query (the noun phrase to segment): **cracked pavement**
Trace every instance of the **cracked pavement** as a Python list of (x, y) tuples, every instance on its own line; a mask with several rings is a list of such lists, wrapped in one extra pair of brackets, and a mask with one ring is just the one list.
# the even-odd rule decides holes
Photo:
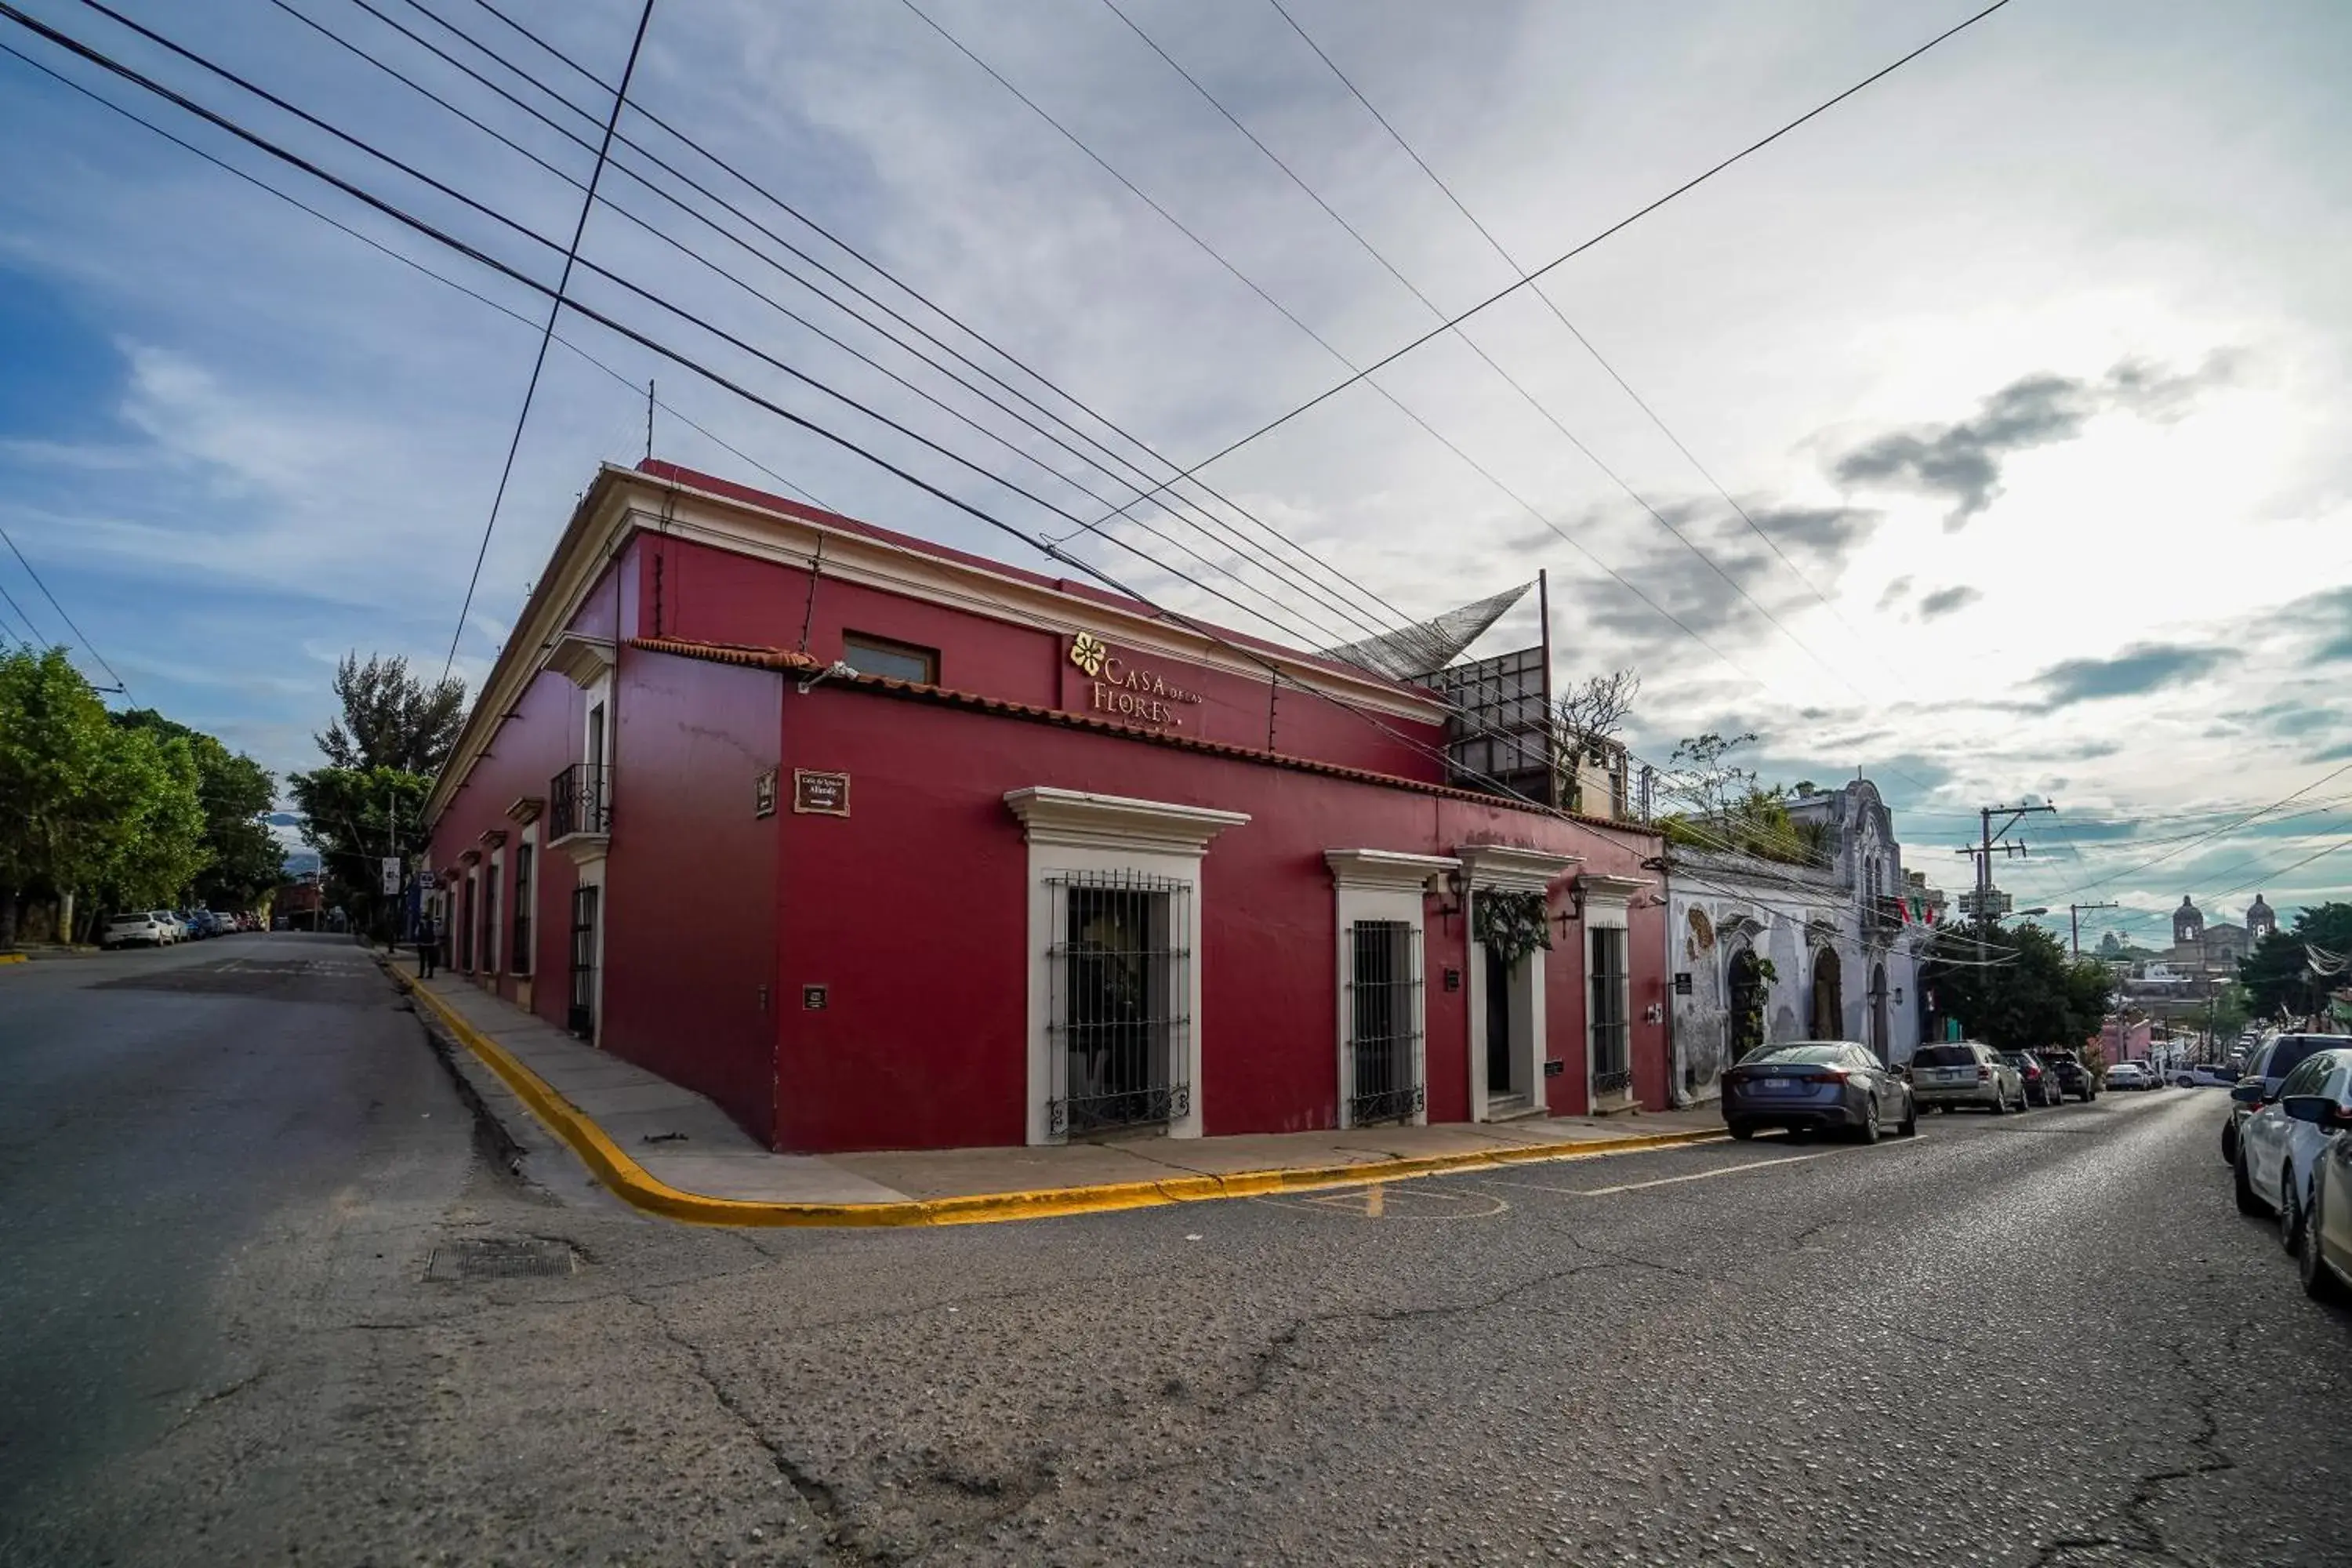
[[(1916, 1142), (1699, 1145), (1390, 1185), (1377, 1212), (1351, 1194), (1305, 1194), (931, 1232), (735, 1232), (673, 1226), (621, 1209), (567, 1160), (534, 1153), (517, 1180), (387, 987), (363, 967), (247, 996), (228, 983), (90, 990), (89, 982), (236, 955), (236, 941), (9, 976), (1, 1012), (0, 1236), (0, 1560), (51, 1563), (1300, 1563), (2321, 1564), (2352, 1558), (2352, 1317), (2305, 1301), (2270, 1228), (2236, 1216), (2215, 1143), (2220, 1092), (2167, 1090), (2000, 1119), (1931, 1115)], [(427, 1279), (435, 1247), (472, 1237), (561, 1238), (583, 1261), (565, 1275)], [(279, 953), (364, 966), (349, 946), (269, 942)]]

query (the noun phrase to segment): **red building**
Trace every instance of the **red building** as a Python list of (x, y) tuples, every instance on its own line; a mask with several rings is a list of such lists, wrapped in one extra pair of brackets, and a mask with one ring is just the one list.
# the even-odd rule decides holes
[[(1190, 631), (1137, 602), (927, 543), (665, 464), (603, 468), (583, 500), (478, 700), (427, 809), (450, 968), (617, 1054), (709, 1095), (774, 1148), (806, 1152), (1039, 1142), (1139, 1123), (1180, 1136), (1332, 1128), (1385, 1120), (1449, 1121), (1666, 1103), (1664, 940), (1653, 833), (1447, 784), (1447, 708), (1433, 689), (1238, 635)], [(1512, 962), (1536, 931), (1552, 944)]]

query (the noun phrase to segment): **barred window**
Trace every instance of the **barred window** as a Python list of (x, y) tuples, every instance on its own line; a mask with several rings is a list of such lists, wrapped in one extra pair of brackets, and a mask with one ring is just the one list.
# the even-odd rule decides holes
[(1419, 951), (1421, 931), (1405, 921), (1359, 921), (1349, 927), (1349, 972), (1346, 984), (1349, 1023), (1350, 1071), (1349, 1125), (1410, 1120), (1423, 1108), (1423, 1089), (1419, 1070), (1422, 968)]
[(1593, 1093), (1620, 1093), (1631, 1087), (1628, 1011), (1627, 932), (1623, 928), (1594, 926), (1591, 931), (1590, 988), (1590, 1029)]
[(1050, 878), (1054, 925), (1050, 952), (1048, 1127), (1055, 1135), (1168, 1122), (1188, 1113), (1191, 1087), (1181, 1072), (1188, 1047), (1191, 951), (1184, 945), (1192, 888), (1186, 881), (1129, 872), (1057, 874)]
[(534, 900), (533, 879), (536, 845), (526, 840), (516, 847), (511, 970), (517, 976), (528, 976), (532, 971), (532, 932)]

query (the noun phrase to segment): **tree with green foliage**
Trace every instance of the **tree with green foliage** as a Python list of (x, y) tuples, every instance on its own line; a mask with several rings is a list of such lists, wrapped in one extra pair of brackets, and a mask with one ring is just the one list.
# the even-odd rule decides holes
[(1687, 809), (1666, 814), (1658, 824), (1668, 843), (1706, 851), (1741, 853), (1785, 864), (1816, 868), (1828, 866), (1832, 853), (1832, 833), (1827, 824), (1795, 819), (1789, 811), (1786, 787), (1762, 785), (1756, 773), (1731, 761), (1731, 752), (1756, 741), (1753, 732), (1727, 737), (1710, 732), (1680, 741), (1672, 754), (1667, 780), (1668, 793), (1688, 803)]
[(110, 902), (121, 907), (177, 901), (208, 862), (195, 754), (185, 736), (113, 723), (95, 691), (59, 648), (0, 654), (0, 945), (14, 942), (19, 900), (26, 895), (52, 897), (58, 902), (60, 935), (71, 939)]
[(2341, 976), (2322, 977), (2312, 973), (2306, 946), (2332, 954), (2352, 953), (2352, 903), (2334, 901), (2300, 910), (2290, 931), (2269, 932), (2257, 942), (2251, 952), (2239, 962), (2239, 977), (2248, 994), (2251, 1014), (2256, 1018), (2308, 1018), (2326, 1010), (2328, 990), (2343, 984)]
[(421, 816), (435, 776), (453, 747), (464, 718), (464, 686), (455, 679), (429, 684), (412, 675), (403, 657), (373, 656), (362, 665), (354, 652), (341, 660), (332, 685), (341, 712), (316, 739), (329, 766), (289, 775), (287, 786), (303, 818), (302, 837), (320, 851), (328, 900), (387, 938), (395, 931), (397, 901), (383, 894), (379, 866), (387, 854), (405, 858), (425, 846)]
[(1940, 932), (1926, 957), (1922, 982), (1932, 989), (1937, 1012), (1958, 1019), (1967, 1035), (2002, 1049), (2077, 1048), (2102, 1026), (2113, 995), (2113, 979), (2106, 967), (2095, 960), (2073, 960), (2057, 937), (2036, 925), (2004, 926), (1992, 940), (1990, 964), (1980, 964), (1974, 928)]
[(151, 710), (136, 710), (112, 716), (119, 728), (147, 730), (163, 738), (178, 737), (187, 742), (198, 771), (198, 792), (205, 820), (204, 837), (208, 861), (194, 881), (195, 900), (206, 908), (247, 908), (282, 879), (284, 852), (263, 817), (273, 809), (277, 795), (274, 777), (246, 754), (235, 752), (215, 737), (180, 724)]
[(331, 767), (342, 770), (392, 769), (429, 776), (436, 773), (454, 746), (465, 716), (463, 682), (454, 677), (429, 684), (411, 674), (404, 656), (373, 656), (362, 665), (354, 651), (341, 660), (331, 686), (342, 711), (315, 740)]

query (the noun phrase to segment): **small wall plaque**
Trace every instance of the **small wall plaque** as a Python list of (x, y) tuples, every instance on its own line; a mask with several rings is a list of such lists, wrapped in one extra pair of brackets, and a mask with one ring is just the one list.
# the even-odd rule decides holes
[(1693, 974), (1688, 972), (1678, 972), (1674, 974), (1673, 981), (1674, 994), (1682, 996), (1693, 995), (1694, 991)]
[(850, 815), (850, 774), (845, 773), (794, 769), (793, 773), (794, 793), (793, 809), (797, 814), (813, 814), (845, 816)]
[(825, 1010), (828, 1005), (828, 987), (824, 984), (803, 985), (803, 1010)]
[(1444, 971), (1443, 987), (1445, 992), (1452, 993), (1460, 991), (1462, 983), (1462, 971), (1455, 967), (1446, 967)]
[(1544, 1073), (1547, 1078), (1563, 1075), (1566, 1069), (1566, 1062), (1561, 1059), (1547, 1059), (1544, 1065)]
[(776, 769), (770, 769), (759, 775), (755, 782), (755, 818), (772, 817), (777, 810), (778, 775)]

